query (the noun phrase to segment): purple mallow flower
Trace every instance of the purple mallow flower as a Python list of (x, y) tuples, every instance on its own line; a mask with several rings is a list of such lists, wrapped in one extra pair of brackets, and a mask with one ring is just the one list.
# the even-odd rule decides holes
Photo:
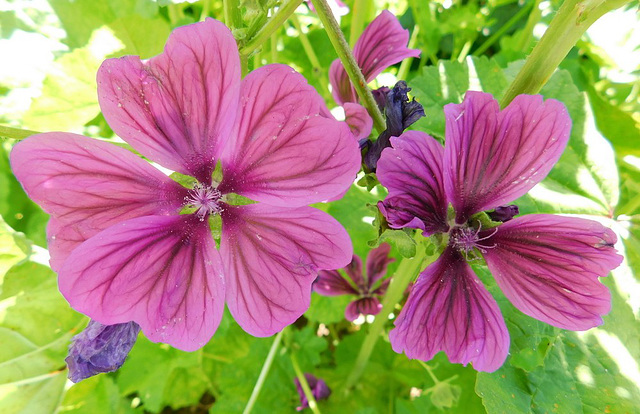
[(363, 274), (362, 261), (358, 256), (354, 255), (350, 264), (344, 268), (347, 277), (342, 276), (337, 270), (321, 270), (314, 284), (314, 290), (318, 293), (325, 296), (354, 295), (358, 298), (351, 302), (345, 310), (346, 320), (353, 321), (360, 315), (375, 315), (379, 313), (382, 307), (379, 298), (386, 292), (390, 279), (381, 280), (385, 277), (388, 264), (395, 260), (389, 257), (390, 245), (385, 243), (369, 252), (366, 262), (366, 275)]
[[(328, 214), (306, 206), (343, 194), (360, 167), (359, 149), (344, 124), (319, 116), (323, 100), (302, 76), (286, 65), (266, 65), (241, 78), (238, 49), (230, 31), (221, 22), (211, 19), (174, 30), (162, 54), (144, 62), (134, 55), (105, 61), (98, 71), (98, 95), (103, 114), (113, 130), (143, 156), (183, 175), (181, 182), (192, 182), (185, 188), (133, 153), (111, 144), (68, 133), (48, 133), (36, 135), (16, 144), (11, 154), (12, 169), (28, 194), (52, 216), (47, 229), (52, 267), (59, 275), (59, 288), (72, 307), (105, 325), (135, 321), (149, 339), (189, 351), (202, 347), (218, 328), (226, 302), (232, 315), (245, 331), (256, 336), (270, 336), (295, 320), (309, 307), (311, 287), (319, 269), (336, 269), (348, 264), (353, 253), (346, 230)], [(213, 181), (212, 174), (220, 162), (222, 179)], [(219, 241), (214, 240), (210, 226), (220, 227)], [(247, 204), (246, 197), (258, 203)]]
[[(315, 400), (317, 401), (329, 398), (331, 391), (324, 380), (316, 377), (309, 373), (305, 373), (304, 375), (307, 382)], [(298, 378), (295, 378), (294, 381), (296, 388), (300, 398), (300, 406), (295, 408), (297, 411), (301, 411), (309, 407), (309, 402), (306, 396)]]
[[(425, 236), (445, 232), (449, 240), (440, 257), (420, 274), (390, 334), (393, 349), (410, 357), (429, 361), (438, 351), (444, 351), (452, 362), (465, 364), (472, 362), (476, 370), (492, 372), (499, 368), (506, 358), (509, 347), (509, 336), (498, 306), (466, 261), (483, 256), (498, 285), (510, 301), (525, 314), (563, 329), (584, 330), (599, 325), (610, 308), (610, 293), (598, 280), (622, 261), (613, 246), (617, 239), (614, 233), (597, 222), (578, 218), (541, 214), (505, 219), (516, 211), (509, 207), (503, 223), (492, 222), (482, 211), (496, 209), (505, 213), (501, 206), (523, 195), (544, 178), (558, 160), (568, 140), (572, 123), (563, 104), (551, 99), (544, 102), (541, 96), (520, 95), (503, 111), (490, 94), (468, 91), (462, 104), (445, 105), (446, 133), (444, 149), (436, 140), (421, 132), (410, 131), (391, 139), (392, 147), (383, 152), (378, 164), (378, 179), (389, 191), (389, 196), (378, 205), (392, 228), (410, 227), (422, 230)], [(454, 208), (449, 215), (449, 202)]]
[(123, 323), (112, 325), (103, 325), (96, 321), (91, 320), (86, 328), (80, 333), (72, 338), (72, 343), (69, 349), (69, 356), (65, 359), (69, 368), (69, 379), (75, 383), (100, 373), (111, 372), (116, 370), (122, 366), (128, 354), (135, 343), (141, 327), (134, 322)]

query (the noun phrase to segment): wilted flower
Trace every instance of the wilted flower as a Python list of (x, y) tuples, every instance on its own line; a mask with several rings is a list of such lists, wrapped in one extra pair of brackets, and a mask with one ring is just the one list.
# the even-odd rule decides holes
[[(603, 323), (601, 316), (610, 310), (610, 293), (597, 279), (619, 265), (621, 258), (612, 247), (617, 238), (612, 231), (591, 220), (543, 214), (516, 217), (502, 223), (491, 221), (482, 211), (498, 208), (523, 195), (546, 176), (560, 156), (569, 138), (571, 122), (564, 105), (554, 100), (543, 101), (541, 96), (520, 95), (502, 112), (490, 94), (467, 92), (463, 103), (445, 105), (446, 125), (445, 147), (424, 133), (411, 131), (391, 140), (393, 147), (385, 150), (378, 164), (378, 179), (389, 191), (389, 196), (378, 205), (392, 228), (410, 227), (422, 230), (425, 236), (437, 233), (447, 233), (449, 242), (440, 257), (420, 274), (390, 336), (393, 349), (412, 358), (429, 360), (439, 351), (444, 351), (452, 362), (466, 364), (472, 361), (475, 369), (490, 372), (499, 368), (508, 354), (509, 336), (498, 306), (466, 261), (482, 255), (499, 286), (510, 301), (525, 314), (563, 329), (584, 330)], [(507, 208), (507, 216), (517, 213), (513, 208)], [(450, 202), (454, 210), (447, 211)]]
[(387, 265), (395, 260), (389, 257), (390, 245), (385, 243), (370, 251), (366, 260), (366, 275), (363, 274), (362, 261), (358, 256), (354, 255), (350, 264), (344, 268), (347, 277), (342, 276), (337, 270), (322, 270), (318, 273), (318, 277), (314, 283), (314, 290), (318, 293), (325, 296), (354, 295), (358, 297), (349, 304), (345, 310), (346, 320), (353, 321), (361, 314), (366, 315), (375, 315), (379, 313), (382, 307), (379, 298), (386, 292), (390, 279), (382, 280), (386, 274)]
[(140, 328), (135, 322), (124, 323), (106, 326), (91, 320), (86, 328), (79, 334), (73, 337), (68, 356), (65, 360), (69, 368), (69, 379), (75, 383), (100, 373), (111, 372), (116, 370), (122, 366), (126, 358), (136, 341)]
[[(311, 374), (305, 373), (304, 375), (307, 382), (314, 398), (316, 401), (325, 399), (329, 398), (331, 391), (324, 380), (317, 378)], [(306, 396), (298, 378), (295, 378), (294, 381), (301, 402), (299, 407), (296, 407), (297, 411), (301, 411), (304, 409), (309, 407), (309, 402)]]
[[(201, 347), (212, 337), (222, 317), (225, 300), (232, 315), (247, 332), (256, 336), (269, 336), (297, 319), (309, 306), (311, 285), (319, 269), (336, 269), (348, 263), (353, 252), (347, 232), (328, 214), (306, 206), (339, 195), (349, 186), (359, 167), (359, 151), (348, 130), (339, 122), (319, 116), (322, 100), (300, 75), (286, 65), (266, 65), (241, 78), (238, 48), (230, 31), (218, 21), (211, 19), (174, 30), (162, 54), (144, 62), (134, 55), (105, 61), (98, 72), (98, 97), (105, 119), (119, 136), (144, 156), (182, 175), (184, 187), (132, 153), (112, 144), (68, 133), (42, 133), (18, 143), (11, 153), (12, 168), (28, 194), (52, 216), (47, 228), (52, 268), (58, 272), (60, 290), (74, 308), (107, 325), (136, 321), (150, 340), (164, 342), (187, 352)], [(211, 228), (219, 232), (221, 222), (218, 251)], [(223, 176), (212, 177), (218, 163)]]

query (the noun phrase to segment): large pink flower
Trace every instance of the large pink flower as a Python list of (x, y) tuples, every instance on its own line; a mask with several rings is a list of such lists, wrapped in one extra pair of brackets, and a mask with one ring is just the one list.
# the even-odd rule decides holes
[[(298, 73), (284, 65), (266, 65), (241, 80), (237, 46), (228, 28), (211, 19), (174, 30), (162, 54), (145, 62), (134, 56), (106, 60), (98, 71), (98, 97), (105, 118), (116, 133), (140, 153), (164, 167), (194, 178), (185, 188), (136, 155), (111, 144), (68, 133), (41, 133), (17, 144), (11, 154), (12, 168), (28, 194), (51, 215), (48, 232), (52, 268), (58, 272), (60, 290), (74, 308), (105, 325), (136, 321), (150, 340), (165, 342), (184, 350), (196, 350), (211, 338), (221, 319), (225, 301), (237, 322), (251, 335), (269, 336), (294, 321), (308, 308), (312, 283), (319, 269), (336, 269), (350, 262), (353, 253), (347, 233), (333, 217), (306, 205), (331, 198), (347, 189), (359, 168), (359, 151), (347, 128), (339, 122), (319, 116), (322, 100)], [(218, 249), (209, 227), (221, 219)], [(232, 205), (236, 194), (258, 201), (252, 204)], [(219, 161), (223, 175), (220, 181), (211, 177)]]
[[(499, 207), (523, 195), (547, 175), (562, 153), (569, 137), (571, 121), (563, 104), (554, 100), (543, 101), (541, 96), (520, 95), (503, 111), (490, 94), (467, 92), (463, 103), (445, 105), (446, 136), (444, 149), (435, 139), (421, 132), (409, 131), (392, 140), (393, 147), (384, 150), (378, 164), (378, 179), (389, 191), (389, 196), (378, 205), (392, 228), (420, 228), (425, 236), (446, 232), (447, 245), (440, 257), (420, 274), (390, 334), (392, 348), (412, 358), (427, 360), (443, 350), (453, 363), (473, 363), (475, 370), (496, 371), (505, 360), (509, 349), (509, 335), (497, 304), (466, 261), (483, 256), (497, 283), (509, 300), (523, 313), (560, 328), (583, 331), (602, 323), (602, 316), (610, 310), (610, 296), (607, 289), (598, 279), (620, 264), (622, 258), (613, 247), (617, 236), (598, 222), (578, 218), (541, 214), (512, 218), (518, 209)], [(503, 223), (491, 222), (482, 211), (497, 209)]]

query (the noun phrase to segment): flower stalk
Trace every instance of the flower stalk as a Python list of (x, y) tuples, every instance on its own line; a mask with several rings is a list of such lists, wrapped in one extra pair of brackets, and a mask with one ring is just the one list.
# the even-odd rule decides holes
[(320, 83), (322, 88), (323, 93), (328, 92), (328, 84), (326, 75), (323, 70), (318, 58), (312, 45), (303, 29), (299, 19), (295, 14), (291, 15), (291, 20), (299, 34), (299, 39), (308, 58), (312, 66), (312, 69), (314, 74)]
[(369, 114), (373, 119), (374, 127), (379, 133), (385, 130), (385, 122), (382, 114), (379, 110), (360, 68), (357, 63), (347, 42), (326, 0), (312, 0), (312, 2), (329, 38), (355, 89), (360, 99), (361, 103), (367, 110)]
[(243, 414), (250, 414), (262, 388), (275, 358), (276, 353), (282, 340), (283, 334), (286, 328), (278, 333), (275, 337), (266, 359), (264, 363), (258, 378), (243, 412)]
[(351, 25), (349, 39), (349, 44), (352, 49), (354, 47), (358, 38), (362, 33), (364, 25), (365, 18), (369, 13), (370, 4), (370, 0), (354, 0), (353, 11), (351, 14)]
[(622, 6), (631, 0), (566, 0), (562, 5), (543, 36), (527, 58), (523, 67), (507, 90), (500, 103), (502, 108), (506, 107), (518, 94), (536, 94), (544, 86), (555, 70), (588, 28), (599, 18), (606, 13)]
[(279, 29), (282, 25), (295, 11), (302, 2), (302, 0), (290, 0), (285, 2), (256, 34), (253, 38), (249, 40), (246, 44), (239, 49), (240, 54), (246, 56), (251, 54), (270, 38), (275, 31)]
[(433, 261), (437, 256), (427, 256), (424, 247), (421, 245), (423, 237), (420, 232), (416, 232), (414, 239), (418, 244), (416, 255), (412, 258), (404, 258), (397, 269), (382, 302), (382, 309), (373, 322), (365, 339), (355, 362), (354, 367), (346, 381), (346, 389), (350, 389), (356, 383), (363, 373), (369, 360), (375, 345), (383, 330), (385, 323), (396, 304), (400, 301), (410, 282), (413, 280), (420, 270)]
[(300, 367), (296, 357), (293, 351), (291, 351), (290, 356), (291, 362), (298, 380), (308, 401), (309, 407), (313, 412), (315, 414), (321, 414), (317, 403), (305, 376)]

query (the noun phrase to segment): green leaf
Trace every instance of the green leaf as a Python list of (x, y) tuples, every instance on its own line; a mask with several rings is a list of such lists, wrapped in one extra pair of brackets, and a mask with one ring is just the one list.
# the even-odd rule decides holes
[(404, 257), (409, 258), (414, 257), (416, 253), (416, 243), (409, 233), (404, 230), (400, 230), (386, 229), (377, 239), (369, 242), (369, 247), (376, 247), (385, 242), (390, 242), (397, 248), (399, 253)]
[(22, 233), (15, 232), (12, 228), (5, 223), (4, 219), (0, 215), (0, 246), (2, 246), (2, 250), (0, 252), (0, 294), (2, 291), (3, 280), (6, 273), (16, 264), (25, 259), (31, 250), (29, 243)]
[(118, 407), (120, 403), (119, 391), (113, 380), (107, 375), (99, 375), (87, 379), (75, 384), (66, 392), (63, 400), (59, 408), (60, 412), (75, 414), (91, 413), (94, 414), (114, 414), (118, 412)]
[(589, 88), (588, 91), (589, 100), (593, 109), (596, 124), (598, 128), (602, 133), (612, 144), (619, 155), (630, 155), (640, 156), (640, 124), (628, 113), (613, 105), (598, 94), (594, 88)]
[(305, 315), (309, 320), (326, 324), (336, 323), (345, 320), (344, 313), (347, 305), (353, 300), (355, 300), (355, 296), (345, 295), (330, 297), (320, 295), (314, 292), (311, 297), (311, 304)]

